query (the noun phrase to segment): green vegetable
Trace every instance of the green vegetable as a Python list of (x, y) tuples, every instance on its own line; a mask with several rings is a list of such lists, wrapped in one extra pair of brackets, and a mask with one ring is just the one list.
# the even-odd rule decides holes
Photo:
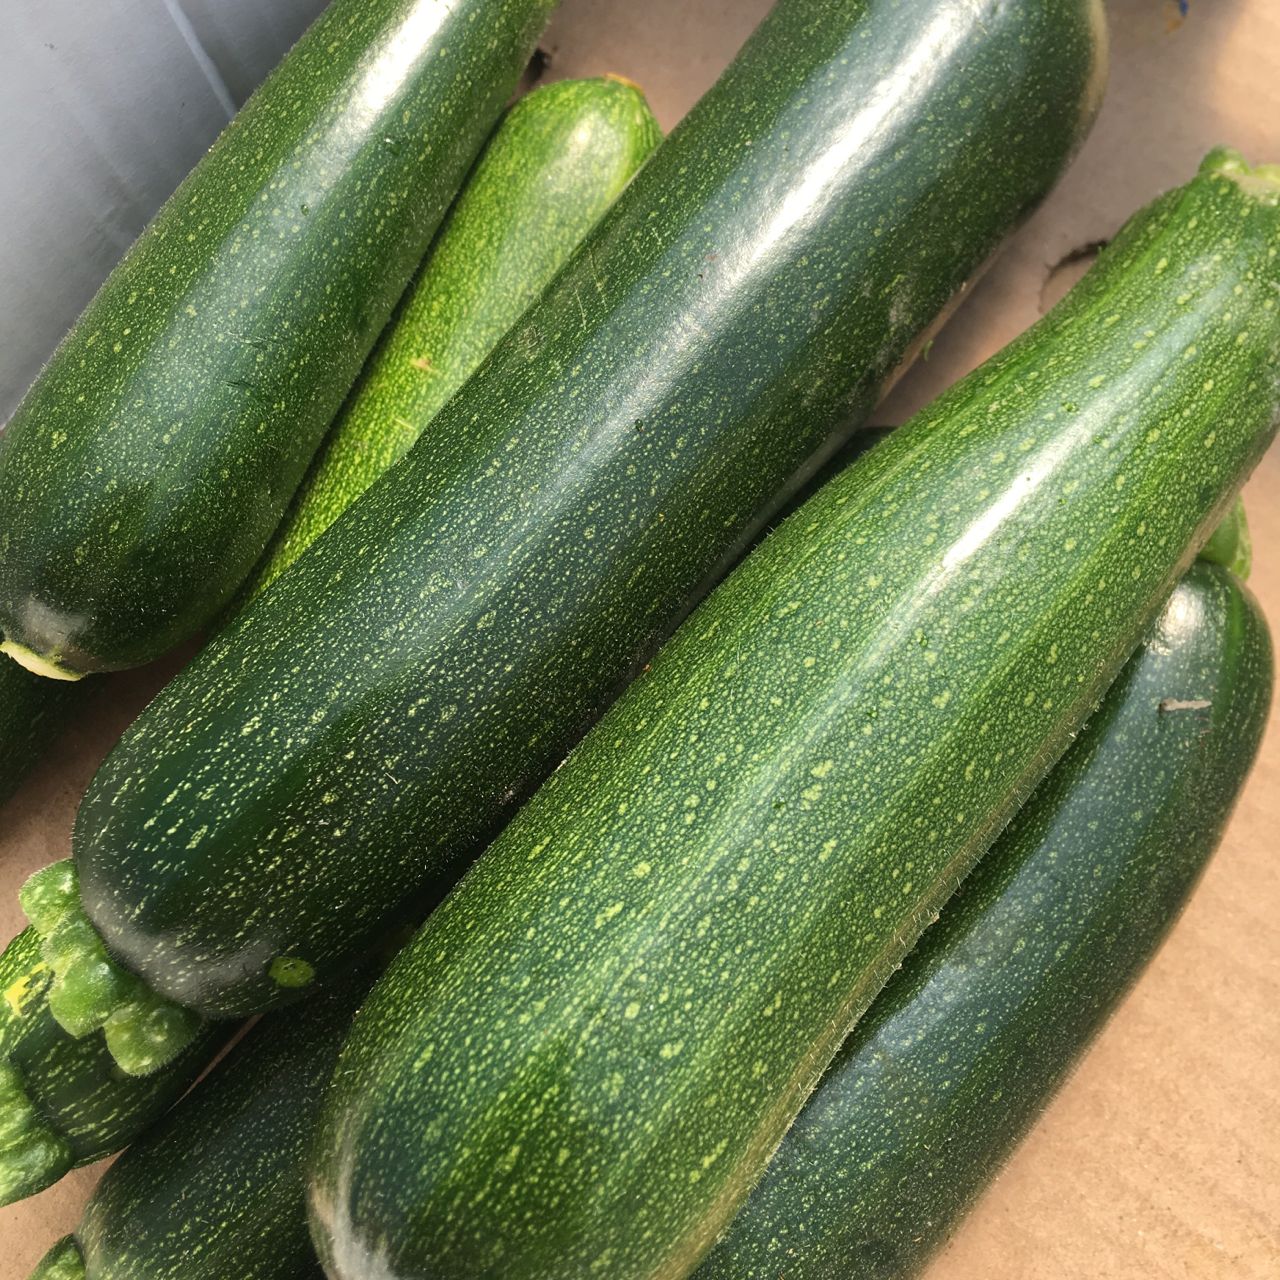
[(6, 652), (38, 673), (63, 679), (145, 663), (214, 618), (263, 552), (330, 421), (419, 261), (533, 47), (554, 0), (335, 0), (243, 109), (105, 282), (23, 401), (0, 439), (0, 623)]
[(1, 661), (0, 666), (0, 802), (7, 801), (46, 749), (69, 722), (77, 707), (83, 705), (84, 693), (49, 681), (23, 669), (13, 662)]
[(614, 200), (660, 139), (659, 129), (640, 91), (628, 82), (610, 77), (557, 82), (521, 98), (497, 131), (460, 196), (424, 266), (321, 449), (248, 594), (267, 586), (387, 468), (397, 461), (544, 287)]
[[(321, 984), (359, 958), (402, 904), (424, 904), (449, 886), (484, 838), (558, 762), (764, 502), (841, 417), (864, 415), (913, 339), (1059, 173), (1091, 118), (1101, 80), (1101, 7), (1092, 0), (1045, 0), (938, 12), (930, 0), (887, 5), (781, 0), (734, 65), (649, 161), (564, 270), (408, 453), (151, 704), (108, 758), (81, 807), (74, 844), (84, 909), (119, 961), (165, 997), (218, 1017), (269, 1007), (285, 996), (270, 975), (280, 955), (306, 961)], [(72, 977), (77, 943), (60, 959), (59, 1007), (82, 1027), (119, 1015), (118, 994)]]
[(1228, 516), (1218, 527), (1203, 549), (1201, 555), (1209, 561), (1223, 565), (1244, 580), (1248, 578), (1252, 564), (1252, 546), (1243, 499), (1238, 497)]
[(138, 1140), (107, 1172), (91, 1198), (74, 1235), (56, 1244), (34, 1273), (33, 1280), (320, 1280), (321, 1274), (308, 1238), (304, 1201), (303, 1157), (341, 1044), (368, 980), (340, 983), (334, 992), (268, 1019), (252, 1029), (216, 1068), (156, 1126)]
[(508, 827), (390, 968), (357, 1018), (338, 1068), (313, 1164), (312, 1228), (331, 1280), (499, 1274), (508, 1280), (606, 1274), (613, 1280), (686, 1274), (722, 1231), (846, 1034), (945, 900), (1083, 725), (1274, 435), (1279, 409), (1280, 179), (1219, 151), (1196, 178), (1135, 217), (1079, 286), (1039, 324), (890, 437), (798, 511), (710, 597)]
[(120, 1072), (101, 1037), (73, 1039), (53, 1021), (43, 997), (53, 975), (41, 957), (40, 942), (34, 930), (26, 929), (0, 956), (0, 1185), (0, 1204), (7, 1204), (45, 1189), (74, 1167), (92, 1162), (127, 1145), (181, 1096), (232, 1029), (226, 1025), (203, 1027), (187, 1050), (160, 1075), (139, 1079)]
[(730, 1228), (697, 1273), (698, 1280), (903, 1280), (918, 1273), (1033, 1122), (1170, 929), (1219, 839), (1260, 744), (1271, 694), (1272, 658), (1266, 623), (1252, 598), (1224, 569), (1201, 562), (1184, 577), (1152, 632), (1071, 749), (964, 884), (846, 1042)]

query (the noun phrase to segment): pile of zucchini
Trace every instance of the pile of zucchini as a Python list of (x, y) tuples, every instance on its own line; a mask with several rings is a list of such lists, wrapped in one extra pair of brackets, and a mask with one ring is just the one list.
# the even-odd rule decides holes
[[(870, 450), (847, 440), (998, 245), (1050, 190), (1090, 128), (1106, 74), (1100, 0), (781, 0), (718, 83), (664, 142), (639, 89), (613, 77), (543, 86), (498, 117), (551, 0), (334, 0), (108, 279), (0, 439), (0, 628), (15, 711), (0, 726), (14, 777), (74, 701), (64, 681), (143, 662), (202, 630), (206, 644), (123, 735), (84, 796), (69, 857), (35, 874), (21, 892), (30, 925), (0, 957), (0, 1202), (34, 1193), (77, 1165), (132, 1144), (35, 1274), (49, 1280), (268, 1280), (901, 1278), (916, 1275), (1030, 1124), (1166, 935), (1218, 842), (1259, 747), (1273, 686), (1269, 630), (1246, 586), (1250, 539), (1238, 492), (1280, 424), (1280, 172), (1224, 150), (1131, 219), (1076, 288), (1032, 329)], [(265, 1015), (190, 1094), (173, 1105), (245, 1017)], [(403, 928), (409, 940), (375, 983), (370, 967)]]

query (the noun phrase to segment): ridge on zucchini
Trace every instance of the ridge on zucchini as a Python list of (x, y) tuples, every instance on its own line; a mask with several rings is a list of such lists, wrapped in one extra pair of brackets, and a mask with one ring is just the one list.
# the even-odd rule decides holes
[(73, 860), (66, 859), (35, 872), (19, 891), (22, 909), (42, 940), (43, 957), (54, 975), (46, 996), (49, 1012), (70, 1035), (79, 1037), (100, 1029), (115, 1060), (125, 1073), (145, 1076), (173, 1060), (194, 1040), (203, 1022), (195, 1013), (153, 992), (110, 956), (80, 903), (77, 872)]
[[(67, 1142), (51, 1129), (29, 1099), (19, 1072), (6, 1061), (0, 1060), (0, 1205), (8, 1204), (39, 1191), (72, 1167), (73, 1157)], [(52, 1180), (49, 1175), (51, 1170), (56, 1171)]]
[(219, 1044), (238, 1033), (237, 1023), (203, 1023), (190, 1045), (162, 1069), (141, 1077), (122, 1072), (104, 1035), (71, 1036), (54, 1019), (46, 998), (55, 976), (42, 956), (43, 939), (32, 926), (19, 933), (0, 954), (0, 1206), (43, 1191), (74, 1168), (89, 1164), (132, 1143), (184, 1093), (217, 1051)]

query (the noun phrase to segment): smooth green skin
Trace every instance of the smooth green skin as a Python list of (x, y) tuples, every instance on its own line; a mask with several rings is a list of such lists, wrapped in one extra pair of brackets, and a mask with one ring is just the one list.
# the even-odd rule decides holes
[[(1040, 1113), (1170, 930), (1221, 837), (1265, 729), (1273, 676), (1270, 637), (1257, 604), (1225, 569), (1200, 562), (1182, 580), (1157, 624), (1079, 738), (960, 889), (846, 1041), (731, 1227), (695, 1274), (701, 1280), (902, 1280), (919, 1274)], [(1166, 711), (1169, 700), (1192, 705)]]
[(0, 803), (9, 799), (29, 772), (83, 704), (90, 692), (88, 687), (77, 689), (38, 676), (9, 661), (0, 661)]
[(1201, 552), (1202, 558), (1224, 566), (1243, 580), (1248, 578), (1252, 565), (1252, 543), (1243, 498), (1238, 497), (1226, 519), (1220, 524)]
[(182, 1095), (233, 1029), (225, 1024), (201, 1028), (190, 1047), (161, 1075), (143, 1079), (122, 1075), (101, 1037), (71, 1038), (52, 1020), (44, 996), (53, 975), (42, 959), (37, 931), (27, 928), (0, 955), (0, 1204), (7, 1204), (45, 1189), (71, 1169), (123, 1148), (150, 1125)]
[(335, 0), (257, 91), (107, 279), (17, 410), (0, 441), (0, 627), (7, 645), (21, 647), (69, 677), (143, 664), (196, 632), (217, 614), (261, 555), (329, 425), (509, 96), (554, 3), (549, 0)]
[(1214, 154), (1200, 175), (1134, 218), (1078, 287), (1039, 324), (929, 407), (802, 507), (713, 594), (481, 858), (376, 986), (346, 1043), (312, 1161), (312, 1232), (332, 1280), (685, 1276), (723, 1230), (846, 1034), (947, 898), (1083, 725), (1272, 438), (1279, 413), (1280, 185), (1255, 181), (1232, 155)]
[(1052, 184), (1090, 121), (1102, 78), (1101, 11), (1095, 0), (984, 3), (937, 11), (931, 0), (782, 0), (722, 79), (655, 153), (564, 270), (410, 451), (154, 701), (108, 758), (81, 806), (74, 843), (86, 910), (116, 957), (164, 995), (213, 1016), (234, 1016), (281, 1000), (269, 973), (279, 955), (305, 960), (321, 983), (353, 964), (401, 906), (437, 897), (601, 710), (757, 510), (839, 419), (863, 415), (911, 343), (1011, 226)]
[(401, 459), (429, 423), (542, 290), (615, 199), (660, 140), (660, 129), (639, 89), (615, 78), (564, 81), (539, 88), (519, 101), (496, 131), (447, 219), (419, 275), (382, 338), (316, 458), (263, 563), (247, 587), (246, 598), (268, 586), (386, 469)]
[(308, 1237), (304, 1204), (304, 1157), (344, 1035), (369, 982), (357, 979), (338, 984), (334, 991), (255, 1026), (202, 1083), (112, 1165), (89, 1201), (71, 1244), (61, 1242), (41, 1266), (57, 1256), (64, 1271), (36, 1271), (35, 1276), (91, 1280), (322, 1280)]

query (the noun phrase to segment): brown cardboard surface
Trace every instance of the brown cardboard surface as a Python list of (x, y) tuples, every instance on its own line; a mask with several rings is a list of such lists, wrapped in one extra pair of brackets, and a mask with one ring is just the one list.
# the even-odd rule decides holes
[[(1184, 918), (1141, 983), (928, 1276), (933, 1280), (1271, 1280), (1280, 1277), (1280, 930), (1280, 874), (1272, 848), (1280, 822), (1280, 716), (1277, 712), (1252, 779), (1217, 858)], [(1280, 157), (1280, 14), (1263, 0), (1193, 0), (1183, 21), (1173, 0), (1112, 0), (1113, 78), (1100, 123), (1062, 187), (1018, 235), (917, 368), (904, 379), (882, 410), (882, 421), (900, 420), (1031, 322), (1065, 284), (1054, 268), (1076, 248), (1109, 236), (1138, 204), (1186, 178), (1209, 146), (1228, 141), (1256, 161)], [(615, 71), (640, 81), (668, 128), (706, 88), (767, 8), (767, 0), (645, 0), (566, 0), (546, 39), (553, 77)], [(103, 683), (85, 717), (0, 816), (0, 935), (9, 936), (20, 924), (12, 891), (27, 872), (65, 853), (75, 804), (97, 761), (162, 678), (150, 671)], [(0, 1280), (20, 1280), (56, 1236), (72, 1227), (98, 1171), (84, 1170), (27, 1203), (0, 1210)], [(1258, 559), (1252, 584), (1276, 626), (1280, 626), (1280, 453), (1271, 452), (1246, 490)]]

